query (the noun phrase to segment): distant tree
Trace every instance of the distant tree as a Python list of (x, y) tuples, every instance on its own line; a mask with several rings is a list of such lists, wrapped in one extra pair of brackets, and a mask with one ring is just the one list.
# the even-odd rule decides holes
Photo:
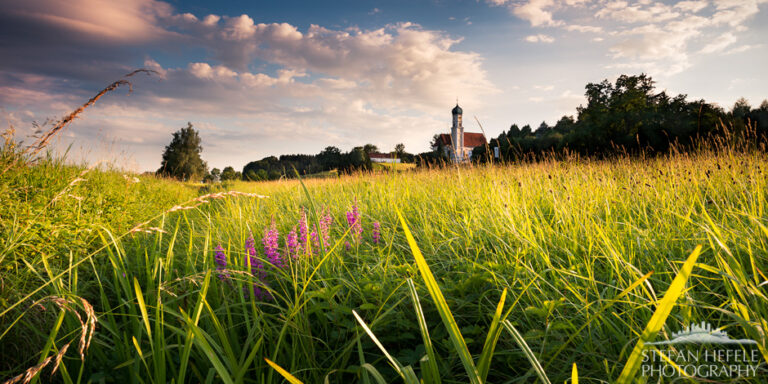
[(746, 116), (751, 111), (751, 107), (749, 103), (745, 98), (741, 97), (735, 103), (732, 109), (732, 112), (735, 118), (742, 118)]
[(328, 146), (316, 156), (319, 164), (322, 171), (337, 169), (341, 167), (342, 159), (342, 153), (340, 149), (336, 147), (332, 146)]
[(551, 128), (550, 127), (546, 122), (547, 121), (542, 121), (542, 122), (536, 130), (535, 132), (536, 136), (541, 137), (546, 135), (550, 132)]
[(223, 181), (227, 181), (239, 179), (238, 174), (239, 173), (235, 171), (233, 167), (229, 166), (228, 166), (223, 169), (220, 176), (222, 182)]
[(395, 144), (394, 151), (398, 156), (398, 158), (401, 158), (405, 152), (405, 147), (403, 143), (400, 143), (396, 145)]
[(368, 155), (374, 152), (378, 152), (378, 147), (372, 144), (367, 144), (363, 146), (363, 150), (367, 156)]
[(217, 182), (221, 180), (221, 170), (220, 170), (217, 168), (213, 168), (210, 172), (210, 173), (212, 180), (212, 181)]
[(345, 154), (343, 163), (340, 169), (346, 172), (351, 172), (355, 170), (370, 169), (372, 168), (368, 155), (365, 151), (365, 147), (361, 147), (357, 146), (359, 147), (354, 147), (351, 151)]
[(207, 172), (207, 164), (201, 159), (200, 154), (202, 151), (201, 140), (198, 133), (189, 122), (188, 126), (173, 133), (173, 137), (171, 142), (165, 149), (162, 158), (161, 165), (157, 173), (183, 180), (200, 180)]

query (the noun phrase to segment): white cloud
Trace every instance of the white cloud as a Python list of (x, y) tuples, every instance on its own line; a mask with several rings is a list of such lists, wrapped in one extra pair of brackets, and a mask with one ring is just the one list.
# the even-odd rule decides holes
[(737, 38), (734, 34), (729, 32), (722, 35), (711, 42), (705, 46), (701, 49), (701, 53), (711, 53), (722, 52), (726, 48), (737, 42)]
[[(631, 68), (646, 71), (657, 71), (666, 75), (678, 73), (693, 65), (695, 56), (705, 54), (731, 54), (750, 44), (742, 44), (739, 48), (727, 49), (739, 44), (747, 29), (747, 22), (760, 11), (760, 4), (768, 3), (768, 0), (683, 0), (670, 3), (656, 0), (525, 0), (518, 2), (499, 0), (485, 0), (493, 6), (507, 6), (515, 16), (529, 22), (534, 29), (557, 27), (566, 31), (599, 34), (591, 41), (608, 43), (608, 56), (616, 61), (609, 66), (615, 68)], [(554, 42), (549, 34), (532, 33), (523, 38), (529, 42)]]
[[(63, 2), (48, 0), (35, 1), (19, 0), (6, 0), (3, 5), (3, 11), (9, 16), (27, 20), (31, 24), (44, 25), (48, 28), (57, 30), (59, 34), (75, 34), (79, 39), (95, 41), (106, 41), (132, 44), (149, 41), (171, 34), (164, 29), (158, 26), (159, 20), (172, 14), (172, 8), (168, 3), (152, 0), (110, 1), (86, 0), (75, 0)], [(188, 17), (183, 14), (179, 17)]]
[(695, 13), (701, 11), (709, 5), (708, 1), (704, 0), (687, 0), (685, 1), (681, 1), (675, 4), (674, 8), (680, 9), (682, 11)]
[(565, 30), (570, 31), (575, 31), (585, 33), (599, 33), (603, 32), (603, 27), (584, 25), (580, 25), (574, 24), (572, 25), (567, 25), (563, 27)]
[(625, 1), (617, 1), (608, 4), (601, 10), (594, 15), (598, 18), (602, 18), (615, 20), (628, 23), (654, 23), (666, 21), (678, 17), (680, 14), (671, 7), (662, 3), (637, 4), (631, 5)]
[(553, 19), (553, 15), (550, 9), (555, 5), (554, 0), (529, 0), (526, 2), (513, 6), (512, 11), (517, 17), (529, 21), (532, 27), (543, 26), (555, 26), (562, 25), (562, 21), (557, 21)]
[[(134, 91), (129, 98), (114, 93), (104, 98), (73, 125), (72, 138), (85, 143), (94, 132), (133, 151), (142, 169), (154, 169), (159, 163), (159, 155), (170, 134), (189, 120), (201, 129), (204, 142), (204, 158), (214, 166), (230, 165), (241, 166), (247, 161), (282, 152), (316, 152), (328, 144), (346, 148), (360, 144), (360, 137), (386, 148), (402, 141), (414, 152), (424, 150), (432, 134), (443, 131), (448, 124), (450, 105), (458, 94), (466, 111), (479, 110), (482, 99), (499, 91), (489, 82), (480, 54), (455, 49), (460, 39), (410, 23), (398, 23), (371, 30), (333, 29), (315, 25), (302, 30), (288, 23), (258, 23), (249, 15), (233, 16), (178, 14), (169, 9), (144, 19), (155, 33), (156, 46), (208, 50), (209, 54), (178, 66), (163, 66), (158, 57), (143, 57), (144, 66), (158, 72), (161, 79), (134, 78)], [(73, 95), (68, 84), (59, 84), (57, 63), (50, 63), (39, 77), (14, 75), (18, 84), (0, 84), (0, 100), (17, 110), (32, 109), (43, 115), (61, 116), (91, 96), (92, 90), (79, 90)], [(87, 76), (95, 61), (87, 55), (77, 54), (70, 59), (75, 76)], [(117, 63), (104, 60), (97, 65), (113, 72), (109, 77), (98, 77), (101, 83), (130, 70)], [(100, 52), (92, 43), (78, 43), (84, 48), (80, 52)], [(12, 69), (4, 61), (0, 66), (0, 76)], [(115, 48), (124, 50), (123, 40), (114, 40)], [(122, 39), (139, 39), (124, 30)], [(18, 114), (15, 118), (29, 124), (31, 119)], [(9, 50), (0, 46), (0, 56), (8, 57)], [(148, 0), (125, 0), (149, 5)], [(27, 51), (14, 51), (15, 56), (24, 56)], [(39, 46), (39, 42), (30, 41), (29, 47)]]
[(547, 35), (542, 34), (539, 34), (535, 35), (530, 35), (525, 37), (524, 40), (531, 43), (552, 43), (556, 40), (552, 37)]

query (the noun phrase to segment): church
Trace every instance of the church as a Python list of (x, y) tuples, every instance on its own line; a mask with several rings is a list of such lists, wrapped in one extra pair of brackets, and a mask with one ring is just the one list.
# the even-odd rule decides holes
[(483, 133), (476, 133), (464, 132), (464, 128), (462, 124), (463, 109), (457, 104), (452, 110), (452, 125), (450, 134), (440, 134), (439, 141), (442, 145), (445, 151), (445, 155), (449, 157), (453, 163), (461, 163), (470, 161), (473, 149), (478, 146), (482, 146), (486, 144), (486, 139)]

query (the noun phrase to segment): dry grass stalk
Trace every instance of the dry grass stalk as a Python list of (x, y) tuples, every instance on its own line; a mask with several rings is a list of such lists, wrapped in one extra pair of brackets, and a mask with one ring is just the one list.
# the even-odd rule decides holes
[[(211, 201), (208, 199), (221, 199), (232, 196), (239, 196), (259, 198), (268, 198), (269, 196), (260, 195), (255, 193), (248, 193), (236, 191), (228, 191), (226, 192), (221, 192), (203, 195), (180, 204), (173, 207), (162, 213), (165, 214), (177, 211), (194, 209)], [(154, 220), (154, 218), (137, 225), (128, 232), (133, 233), (141, 232), (148, 233), (159, 232), (166, 233), (163, 229), (156, 227), (144, 228)]]
[[(114, 90), (121, 86), (129, 86), (129, 93), (132, 92), (132, 83), (125, 79), (140, 73), (144, 73), (149, 75), (158, 73), (156, 71), (147, 69), (139, 69), (125, 75), (121, 79), (114, 82), (102, 90), (80, 107), (72, 112), (57, 123), (49, 130), (39, 137), (37, 141), (24, 149), (16, 161), (9, 164), (0, 174), (4, 174), (6, 172), (24, 158), (33, 158), (44, 148), (48, 145), (53, 137), (62, 130), (87, 108), (91, 106), (105, 94)], [(12, 128), (5, 132), (14, 133)], [(8, 141), (8, 135), (4, 134), (7, 143)]]
[[(76, 301), (55, 296), (50, 296), (41, 299), (31, 305), (31, 307), (38, 307), (45, 311), (44, 302), (52, 302), (58, 306), (62, 310), (73, 313), (78, 320), (81, 326), (81, 334), (79, 344), (79, 353), (82, 361), (89, 347), (95, 331), (96, 324), (98, 320), (91, 304), (84, 299), (80, 298), (81, 305), (86, 316), (85, 322), (76, 308)], [(43, 370), (47, 366), (53, 361), (53, 368), (51, 375), (55, 374), (61, 362), (71, 343), (71, 341), (60, 348), (57, 354), (49, 356), (40, 363), (30, 368), (25, 372), (14, 377), (4, 382), (3, 384), (14, 384), (18, 383), (27, 384)]]

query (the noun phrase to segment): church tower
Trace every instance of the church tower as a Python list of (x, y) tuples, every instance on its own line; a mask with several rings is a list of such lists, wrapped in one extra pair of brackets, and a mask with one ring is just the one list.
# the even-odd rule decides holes
[(453, 108), (452, 113), (451, 144), (453, 148), (453, 152), (452, 157), (455, 162), (461, 162), (464, 158), (464, 129), (462, 123), (462, 118), (463, 110), (458, 104)]

